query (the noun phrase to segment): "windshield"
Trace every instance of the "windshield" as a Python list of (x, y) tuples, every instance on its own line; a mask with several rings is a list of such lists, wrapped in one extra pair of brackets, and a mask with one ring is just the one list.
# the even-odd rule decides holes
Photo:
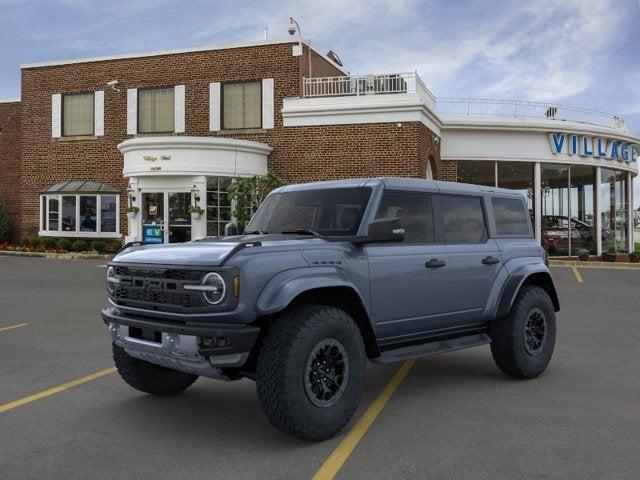
[(371, 194), (371, 188), (344, 188), (305, 190), (280, 193), (270, 195), (260, 207), (246, 228), (245, 233), (292, 233), (331, 236), (352, 236), (356, 235), (366, 206)]

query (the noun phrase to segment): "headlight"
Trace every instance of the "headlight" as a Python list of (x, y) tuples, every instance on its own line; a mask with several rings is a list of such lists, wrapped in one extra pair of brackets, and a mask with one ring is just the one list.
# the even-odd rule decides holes
[(184, 285), (184, 290), (200, 291), (207, 302), (212, 305), (218, 305), (224, 298), (226, 290), (226, 286), (224, 280), (218, 273), (210, 272), (203, 277), (199, 285)]
[(107, 270), (107, 275), (106, 284), (107, 290), (110, 295), (113, 295), (115, 292), (115, 288), (117, 284), (118, 284), (120, 280), (116, 277), (115, 270), (114, 266), (109, 266)]

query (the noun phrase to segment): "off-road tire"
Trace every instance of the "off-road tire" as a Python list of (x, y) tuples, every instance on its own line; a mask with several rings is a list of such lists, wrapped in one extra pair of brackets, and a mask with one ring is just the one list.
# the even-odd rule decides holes
[[(340, 432), (350, 420), (359, 403), (363, 390), (366, 367), (366, 357), (365, 348), (361, 334), (353, 319), (344, 311), (335, 307), (319, 305), (301, 305), (285, 312), (271, 325), (265, 337), (258, 357), (256, 377), (257, 391), (261, 407), (272, 424), (281, 431), (308, 441), (318, 441), (330, 438)], [(313, 353), (322, 343), (335, 341), (342, 345), (348, 359), (348, 373), (343, 391), (332, 405), (323, 406), (314, 405), (305, 386), (306, 368)]]
[(132, 357), (126, 353), (123, 348), (113, 344), (113, 356), (118, 372), (125, 382), (137, 390), (150, 394), (158, 396), (171, 396), (179, 394), (195, 382), (198, 376), (193, 374), (178, 371), (157, 365)]
[[(551, 299), (545, 290), (537, 286), (525, 285), (520, 290), (508, 316), (491, 322), (489, 328), (489, 334), (492, 340), (491, 351), (497, 366), (506, 374), (523, 379), (530, 379), (539, 376), (546, 368), (552, 356), (555, 344), (556, 328), (555, 310)], [(525, 331), (530, 315), (540, 315), (544, 316), (545, 330), (538, 353), (532, 354), (528, 350), (525, 339)]]

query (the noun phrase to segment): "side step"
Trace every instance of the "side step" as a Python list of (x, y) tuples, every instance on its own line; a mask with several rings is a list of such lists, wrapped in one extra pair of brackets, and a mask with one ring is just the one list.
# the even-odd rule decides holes
[(481, 333), (442, 340), (438, 340), (420, 344), (408, 346), (382, 352), (381, 356), (373, 360), (375, 363), (389, 363), (407, 360), (408, 359), (429, 356), (487, 344), (491, 342), (490, 337), (485, 333)]

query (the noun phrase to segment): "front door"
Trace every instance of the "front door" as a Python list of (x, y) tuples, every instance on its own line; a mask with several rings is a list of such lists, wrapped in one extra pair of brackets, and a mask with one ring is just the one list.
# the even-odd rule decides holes
[(153, 244), (186, 242), (191, 240), (191, 216), (188, 211), (191, 200), (191, 194), (187, 192), (143, 192), (142, 197), (142, 233), (141, 237), (143, 242)]

